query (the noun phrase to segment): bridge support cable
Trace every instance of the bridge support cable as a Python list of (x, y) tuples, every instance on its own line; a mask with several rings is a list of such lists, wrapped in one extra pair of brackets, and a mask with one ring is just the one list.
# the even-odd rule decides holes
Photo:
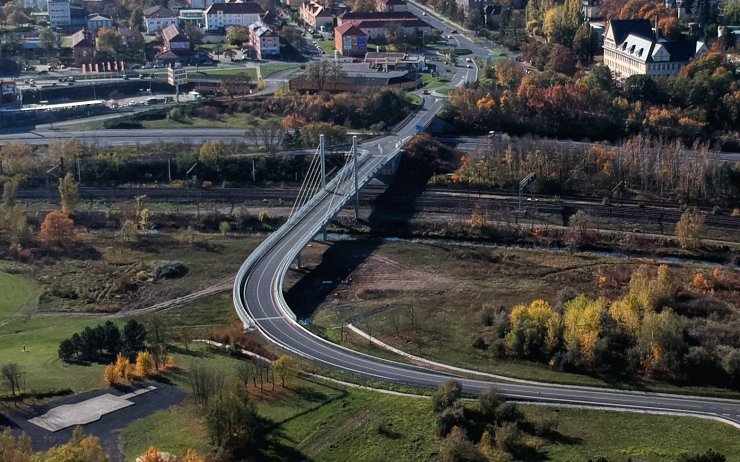
[(289, 218), (293, 216), (296, 212), (302, 208), (309, 199), (311, 195), (312, 184), (318, 179), (319, 175), (318, 161), (319, 157), (317, 147), (317, 151), (313, 156), (306, 175), (298, 193), (296, 200), (290, 213)]
[(352, 145), (352, 155), (353, 163), (354, 183), (355, 205), (355, 221), (359, 221), (359, 196), (358, 177), (357, 140), (357, 136), (353, 134)]

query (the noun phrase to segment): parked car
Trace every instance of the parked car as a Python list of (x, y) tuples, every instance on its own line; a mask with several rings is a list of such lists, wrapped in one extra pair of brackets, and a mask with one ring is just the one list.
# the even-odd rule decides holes
[(424, 89), (423, 91), (423, 95), (429, 95), (430, 93), (428, 89)]

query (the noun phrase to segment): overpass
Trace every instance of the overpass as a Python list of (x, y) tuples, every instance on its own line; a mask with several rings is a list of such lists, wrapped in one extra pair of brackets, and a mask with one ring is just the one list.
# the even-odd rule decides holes
[(511, 399), (530, 401), (556, 405), (574, 406), (658, 414), (693, 416), (718, 420), (740, 428), (740, 402), (734, 400), (559, 385), (519, 380), (482, 380), (440, 372), (436, 370), (378, 358), (337, 345), (319, 337), (305, 329), (297, 320), (283, 296), (283, 282), (290, 265), (298, 257), (300, 252), (351, 199), (356, 191), (368, 182), (389, 162), (397, 156), (405, 142), (412, 137), (417, 127), (428, 125), (443, 103), (433, 98), (425, 98), (422, 109), (405, 123), (396, 133), (361, 145), (355, 158), (357, 176), (351, 163), (339, 171), (329, 183), (309, 200), (279, 229), (269, 236), (247, 259), (239, 270), (233, 288), (233, 299), (238, 314), (245, 326), (259, 330), (265, 337), (283, 349), (325, 367), (351, 374), (391, 383), (426, 388), (435, 388), (441, 383), (453, 377), (460, 382), (466, 392), (476, 393), (493, 385)]

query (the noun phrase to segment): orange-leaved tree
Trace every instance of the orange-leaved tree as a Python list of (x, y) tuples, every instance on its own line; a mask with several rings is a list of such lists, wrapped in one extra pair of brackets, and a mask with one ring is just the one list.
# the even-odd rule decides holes
[(60, 211), (53, 211), (47, 214), (41, 226), (39, 237), (40, 242), (45, 246), (50, 247), (68, 247), (76, 242), (76, 235), (73, 220), (66, 214)]

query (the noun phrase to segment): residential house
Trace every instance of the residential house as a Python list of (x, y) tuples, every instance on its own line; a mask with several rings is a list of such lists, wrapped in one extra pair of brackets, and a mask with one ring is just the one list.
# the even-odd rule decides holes
[(279, 34), (267, 26), (263, 22), (259, 21), (250, 25), (249, 28), (250, 41), (255, 52), (257, 59), (263, 59), (264, 56), (276, 56), (280, 54), (280, 39)]
[(183, 9), (179, 11), (177, 21), (179, 26), (184, 26), (188, 24), (194, 25), (198, 27), (202, 27), (205, 23), (204, 14), (204, 10), (200, 9)]
[(160, 6), (154, 6), (147, 8), (143, 11), (147, 34), (152, 35), (168, 26), (177, 24), (177, 16), (170, 10)]
[(190, 41), (185, 35), (181, 33), (176, 25), (170, 25), (162, 30), (162, 37), (164, 44), (164, 49), (169, 50), (175, 53), (182, 52), (189, 52), (191, 47)]
[(305, 23), (311, 27), (318, 29), (322, 27), (329, 27), (333, 25), (334, 17), (330, 9), (312, 1), (307, 1), (302, 4), (300, 8), (300, 17)]
[(213, 4), (206, 9), (204, 14), (205, 18), (205, 25), (207, 30), (215, 30), (224, 29), (230, 25), (247, 27), (251, 24), (259, 21), (261, 16), (264, 12), (258, 3), (249, 2), (247, 3), (233, 3)]
[(47, 5), (47, 10), (49, 17), (49, 25), (52, 27), (62, 27), (71, 25), (71, 5), (69, 0), (48, 0)]
[(376, 8), (378, 12), (407, 12), (408, 8), (407, 4), (405, 0), (376, 0)]
[(88, 33), (83, 29), (73, 34), (71, 39), (73, 61), (75, 66), (79, 67), (83, 64), (89, 64), (93, 62), (95, 55), (95, 45), (94, 41)]
[(603, 46), (604, 54), (604, 63), (614, 74), (617, 79), (625, 79), (633, 75), (647, 75), (651, 77), (659, 77), (675, 75), (690, 61), (708, 50), (703, 42), (695, 40), (685, 40), (669, 42), (659, 38), (657, 32), (654, 33), (649, 20), (612, 20), (607, 23)]
[(354, 25), (349, 23), (334, 28), (335, 49), (345, 56), (364, 56), (367, 52), (367, 35), (361, 29)]
[(87, 15), (86, 24), (86, 29), (93, 33), (97, 33), (98, 29), (104, 28), (108, 29), (112, 27), (112, 19), (103, 15), (96, 13)]

